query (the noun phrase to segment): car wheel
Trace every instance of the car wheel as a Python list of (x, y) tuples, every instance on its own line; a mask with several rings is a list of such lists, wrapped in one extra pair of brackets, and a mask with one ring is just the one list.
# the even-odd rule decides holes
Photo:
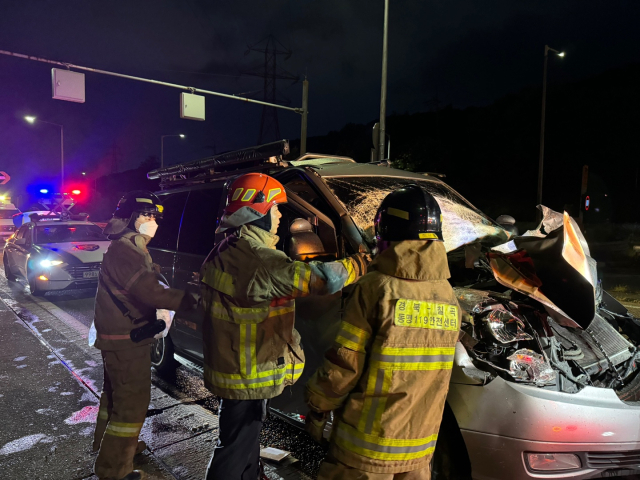
[(432, 462), (432, 480), (471, 480), (471, 465), (465, 443), (454, 415), (448, 403), (445, 403), (445, 407)]
[(11, 273), (6, 256), (6, 252), (3, 256), (3, 264), (5, 275), (5, 276), (9, 282), (15, 282), (16, 280), (16, 276)]
[(177, 362), (174, 357), (174, 347), (170, 336), (168, 334), (166, 337), (155, 340), (151, 345), (151, 363), (158, 373), (162, 375), (173, 375), (177, 367)]

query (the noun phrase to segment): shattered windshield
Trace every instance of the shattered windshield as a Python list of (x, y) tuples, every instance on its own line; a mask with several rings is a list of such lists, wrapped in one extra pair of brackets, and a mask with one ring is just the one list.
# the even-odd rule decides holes
[(386, 195), (406, 184), (418, 184), (435, 198), (441, 208), (443, 217), (443, 234), (446, 250), (451, 251), (461, 246), (479, 240), (494, 246), (508, 241), (509, 234), (492, 220), (445, 184), (428, 180), (380, 176), (368, 176), (366, 177), (323, 177), (326, 183), (348, 211), (356, 224), (364, 233), (365, 241), (372, 244), (374, 235), (374, 218), (378, 207)]

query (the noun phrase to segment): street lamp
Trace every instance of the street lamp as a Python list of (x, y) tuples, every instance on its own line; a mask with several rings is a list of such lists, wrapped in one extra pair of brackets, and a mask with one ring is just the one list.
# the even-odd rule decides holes
[(185, 138), (185, 135), (183, 134), (177, 134), (173, 135), (162, 135), (161, 138), (161, 168), (165, 167), (164, 166), (163, 155), (163, 146), (164, 138), (167, 137), (176, 137)]
[(38, 119), (33, 116), (25, 116), (24, 119), (29, 123), (33, 124), (37, 121), (43, 123), (45, 123), (56, 126), (60, 128), (61, 155), (61, 184), (60, 191), (62, 192), (64, 185), (64, 145), (63, 126), (59, 124)]
[[(548, 55), (549, 51), (554, 52), (557, 56), (562, 57), (566, 56), (564, 52), (560, 52), (546, 45), (545, 44), (544, 57), (543, 80), (542, 100), (541, 123), (540, 143), (539, 164), (538, 179), (537, 202), (538, 206), (542, 204), (543, 169), (544, 157), (545, 122), (546, 98), (547, 76)], [(538, 219), (542, 220), (542, 211), (538, 211)]]

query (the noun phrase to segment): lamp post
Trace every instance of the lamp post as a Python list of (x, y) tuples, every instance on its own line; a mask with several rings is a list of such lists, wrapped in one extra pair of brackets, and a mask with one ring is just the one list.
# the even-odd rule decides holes
[(163, 152), (164, 146), (163, 148), (164, 142), (164, 138), (167, 137), (176, 137), (185, 138), (185, 135), (183, 134), (176, 134), (174, 135), (162, 135), (161, 138), (161, 168), (165, 167), (164, 166), (163, 156)]
[(383, 41), (382, 64), (381, 98), (380, 109), (380, 116), (379, 143), (378, 147), (379, 151), (379, 161), (385, 160), (386, 111), (387, 85), (387, 73), (388, 41), (388, 26), (389, 0), (385, 0), (384, 11)]
[(61, 194), (64, 187), (64, 142), (63, 129), (63, 125), (58, 124), (38, 119), (33, 116), (25, 116), (24, 119), (28, 122), (33, 124), (37, 121), (43, 123), (45, 123), (56, 126), (60, 128), (60, 134), (61, 156), (61, 184), (60, 188)]
[[(541, 121), (540, 145), (538, 178), (537, 201), (538, 206), (542, 204), (543, 169), (544, 157), (545, 122), (546, 102), (547, 75), (548, 55), (549, 51), (552, 51), (560, 57), (564, 57), (565, 53), (556, 50), (545, 44), (544, 56), (543, 79), (542, 102)], [(538, 219), (542, 220), (542, 212), (538, 210)]]

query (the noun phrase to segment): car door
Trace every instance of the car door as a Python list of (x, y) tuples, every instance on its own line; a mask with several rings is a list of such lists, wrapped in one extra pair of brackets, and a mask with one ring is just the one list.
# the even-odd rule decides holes
[(32, 242), (31, 235), (31, 225), (23, 225), (17, 232), (15, 237), (5, 248), (5, 255), (7, 255), (7, 260), (11, 273), (26, 278), (27, 276), (27, 263)]
[[(271, 407), (289, 413), (306, 414), (307, 407), (304, 401), (304, 385), (324, 359), (324, 354), (334, 340), (340, 325), (342, 305), (342, 292), (327, 296), (313, 296), (297, 298), (295, 303), (296, 313), (296, 328), (300, 334), (305, 357), (305, 368), (301, 377), (291, 388), (291, 394), (281, 395), (271, 400)], [(289, 228), (294, 219), (302, 218), (310, 222), (314, 231), (321, 241), (325, 251), (317, 257), (325, 261), (335, 260), (341, 256), (335, 226), (329, 217), (288, 189), (287, 190), (288, 203), (278, 207), (283, 215), (278, 233), (280, 240), (277, 248), (290, 254), (289, 247), (292, 235)]]
[(155, 264), (159, 265), (161, 274), (172, 286), (173, 282), (175, 255), (184, 207), (188, 194), (187, 190), (169, 193), (161, 193), (158, 196), (163, 206), (163, 216), (162, 220), (158, 222), (159, 226), (155, 235), (150, 242), (148, 248)]
[[(174, 287), (185, 290), (200, 300), (200, 282), (199, 273), (203, 262), (216, 243), (222, 239), (223, 235), (216, 236), (215, 232), (220, 214), (225, 202), (225, 190), (223, 181), (218, 183), (208, 184), (190, 191), (185, 208), (178, 244), (174, 274)], [(182, 354), (199, 363), (203, 362), (202, 343), (202, 322), (204, 313), (199, 300), (198, 307), (195, 311), (181, 313), (175, 317), (175, 327), (172, 331), (172, 339), (178, 353)]]

